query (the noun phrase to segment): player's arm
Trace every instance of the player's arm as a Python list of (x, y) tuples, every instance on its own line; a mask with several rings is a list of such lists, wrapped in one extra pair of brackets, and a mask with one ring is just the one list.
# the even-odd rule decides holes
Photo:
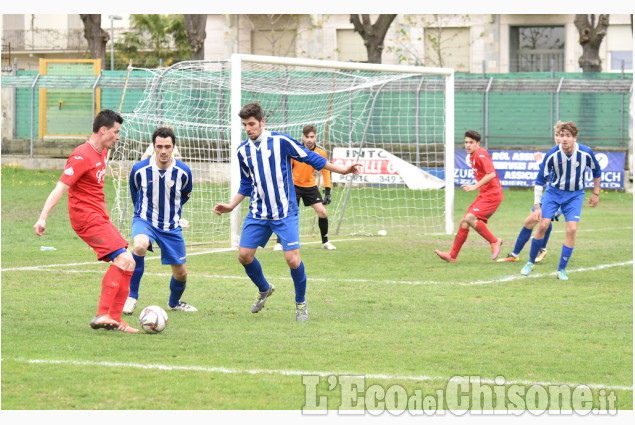
[(217, 204), (214, 208), (214, 212), (219, 216), (224, 213), (228, 213), (234, 210), (236, 206), (238, 206), (246, 196), (238, 192), (233, 199), (230, 204)]
[(191, 193), (193, 189), (192, 176), (191, 172), (188, 167), (186, 174), (186, 176), (182, 177), (187, 179), (181, 190), (180, 199), (181, 206), (182, 206), (189, 200)]
[(352, 164), (347, 167), (340, 166), (334, 164), (327, 160), (323, 168), (324, 169), (344, 175), (351, 174), (360, 175), (360, 170), (361, 164), (359, 163)]
[(133, 166), (133, 170), (131, 172), (129, 179), (129, 188), (131, 197), (133, 204), (134, 205), (135, 205), (138, 197), (138, 191), (136, 181), (135, 179), (136, 175), (136, 170)]
[[(323, 168), (321, 171), (322, 172), (324, 187), (324, 194), (323, 205), (328, 205), (332, 202), (331, 193), (331, 176), (329, 171)], [(325, 150), (320, 149), (319, 154), (328, 160)]]
[(34, 226), (35, 231), (38, 236), (42, 236), (44, 234), (46, 227), (46, 221), (51, 211), (60, 200), (70, 187), (70, 186), (65, 183), (58, 181), (56, 186), (50, 194), (45, 203), (39, 218)]
[(600, 177), (595, 177), (594, 180), (594, 184), (593, 193), (590, 198), (589, 203), (591, 207), (595, 207), (598, 203), (599, 202), (600, 182)]
[(485, 175), (481, 180), (472, 185), (461, 185), (462, 189), (466, 192), (470, 192), (478, 189), (482, 186), (488, 183), (497, 176), (496, 172), (495, 171)]

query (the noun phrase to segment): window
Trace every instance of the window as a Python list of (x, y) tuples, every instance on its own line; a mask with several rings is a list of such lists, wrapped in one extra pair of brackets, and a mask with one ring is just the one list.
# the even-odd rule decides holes
[(633, 71), (633, 38), (630, 25), (614, 25), (608, 27), (607, 31), (606, 40), (607, 50), (609, 54), (608, 60), (610, 60), (610, 64), (603, 66), (603, 68), (609, 68), (610, 71), (622, 71), (622, 61), (624, 65), (624, 71)]
[(465, 27), (430, 27), (424, 29), (424, 40), (425, 66), (453, 68), (457, 71), (469, 72), (470, 58), (470, 29)]
[(535, 72), (564, 71), (565, 37), (565, 26), (512, 26), (510, 29), (510, 72)]
[(343, 61), (368, 62), (367, 50), (361, 35), (357, 33), (354, 29), (337, 29), (336, 34), (337, 38), (338, 60)]

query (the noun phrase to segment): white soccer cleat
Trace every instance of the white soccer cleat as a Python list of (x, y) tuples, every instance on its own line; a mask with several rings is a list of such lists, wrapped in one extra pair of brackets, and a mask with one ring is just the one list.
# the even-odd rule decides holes
[(179, 301), (179, 302), (176, 306), (172, 307), (168, 304), (169, 309), (172, 311), (179, 311), (194, 312), (198, 311), (198, 309), (182, 301)]
[(274, 246), (273, 251), (282, 251), (283, 249), (283, 247), (281, 243), (276, 243)]
[(137, 303), (137, 299), (130, 297), (128, 297), (125, 303), (122, 313), (127, 314), (133, 314), (135, 309), (136, 309)]
[(328, 241), (322, 244), (322, 246), (323, 249), (331, 250), (335, 250), (337, 248), (333, 245), (332, 245), (330, 241)]

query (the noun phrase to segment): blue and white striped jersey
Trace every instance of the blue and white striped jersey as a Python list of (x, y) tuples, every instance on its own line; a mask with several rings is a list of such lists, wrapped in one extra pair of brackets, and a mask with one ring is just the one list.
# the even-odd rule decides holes
[(172, 163), (168, 169), (162, 170), (157, 167), (155, 157), (151, 157), (139, 162), (134, 165), (130, 175), (130, 191), (134, 207), (134, 216), (139, 217), (149, 222), (154, 227), (160, 230), (172, 230), (179, 227), (182, 206), (188, 201), (192, 188), (192, 175), (189, 167), (179, 160), (172, 158)]
[(535, 181), (535, 185), (551, 187), (566, 191), (575, 191), (584, 190), (584, 175), (587, 168), (591, 170), (594, 178), (599, 178), (601, 175), (601, 168), (592, 150), (588, 147), (581, 144), (575, 143), (573, 152), (569, 156), (562, 151), (560, 144), (555, 146), (547, 152), (540, 166), (538, 174)]
[(327, 160), (318, 154), (307, 149), (302, 144), (283, 133), (271, 132), (264, 130), (256, 142), (248, 139), (238, 147), (237, 154), (241, 172), (240, 194), (251, 197), (249, 214), (256, 219), (280, 220), (287, 217), (290, 213), (298, 210), (292, 174), (291, 159), (309, 164), (316, 170), (321, 170), (325, 165)]

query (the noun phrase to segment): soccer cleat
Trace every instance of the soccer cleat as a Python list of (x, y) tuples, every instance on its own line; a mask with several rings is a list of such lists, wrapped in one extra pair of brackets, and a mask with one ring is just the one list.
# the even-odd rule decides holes
[(528, 262), (523, 268), (521, 271), (521, 274), (525, 276), (527, 276), (532, 272), (534, 267), (534, 263)]
[(435, 252), (439, 257), (445, 261), (450, 263), (454, 263), (456, 262), (456, 258), (452, 258), (449, 252), (442, 252), (438, 250), (435, 250)]
[(273, 248), (273, 251), (282, 251), (283, 249), (283, 247), (281, 243), (276, 243)]
[(125, 303), (122, 313), (127, 314), (133, 314), (135, 309), (136, 309), (137, 303), (137, 299), (130, 297), (128, 297)]
[(497, 241), (493, 243), (491, 243), (492, 253), (492, 260), (496, 260), (500, 252), (500, 248), (502, 244), (502, 239), (498, 238), (497, 237)]
[(328, 241), (322, 244), (322, 246), (323, 249), (331, 250), (335, 250), (337, 248), (333, 245), (332, 245), (330, 241)]
[(308, 319), (308, 313), (306, 301), (301, 303), (296, 303), (296, 321), (301, 322), (307, 321)]
[(539, 263), (546, 257), (547, 253), (547, 249), (542, 249), (542, 247), (539, 251), (538, 255), (536, 257), (535, 262), (538, 263)]
[(272, 295), (275, 289), (273, 284), (269, 284), (269, 288), (267, 291), (263, 292), (259, 292), (257, 298), (253, 304), (251, 310), (252, 313), (257, 313), (264, 308), (265, 303), (267, 298)]
[(509, 253), (505, 258), (498, 259), (497, 262), (518, 262), (519, 260), (518, 256), (514, 255), (513, 253)]
[(130, 326), (124, 321), (120, 321), (116, 330), (121, 331), (127, 333), (137, 333), (140, 331), (137, 329), (133, 328)]
[(110, 317), (109, 315), (105, 314), (106, 315), (95, 316), (90, 322), (90, 327), (93, 329), (98, 329), (103, 328), (109, 330), (115, 329), (118, 327), (119, 323)]
[(557, 279), (562, 280), (568, 280), (568, 276), (564, 269), (557, 271)]
[(169, 310), (174, 311), (180, 311), (193, 312), (198, 311), (198, 309), (182, 301), (178, 301), (180, 302), (176, 305), (177, 306), (171, 307), (168, 302), (168, 306)]

